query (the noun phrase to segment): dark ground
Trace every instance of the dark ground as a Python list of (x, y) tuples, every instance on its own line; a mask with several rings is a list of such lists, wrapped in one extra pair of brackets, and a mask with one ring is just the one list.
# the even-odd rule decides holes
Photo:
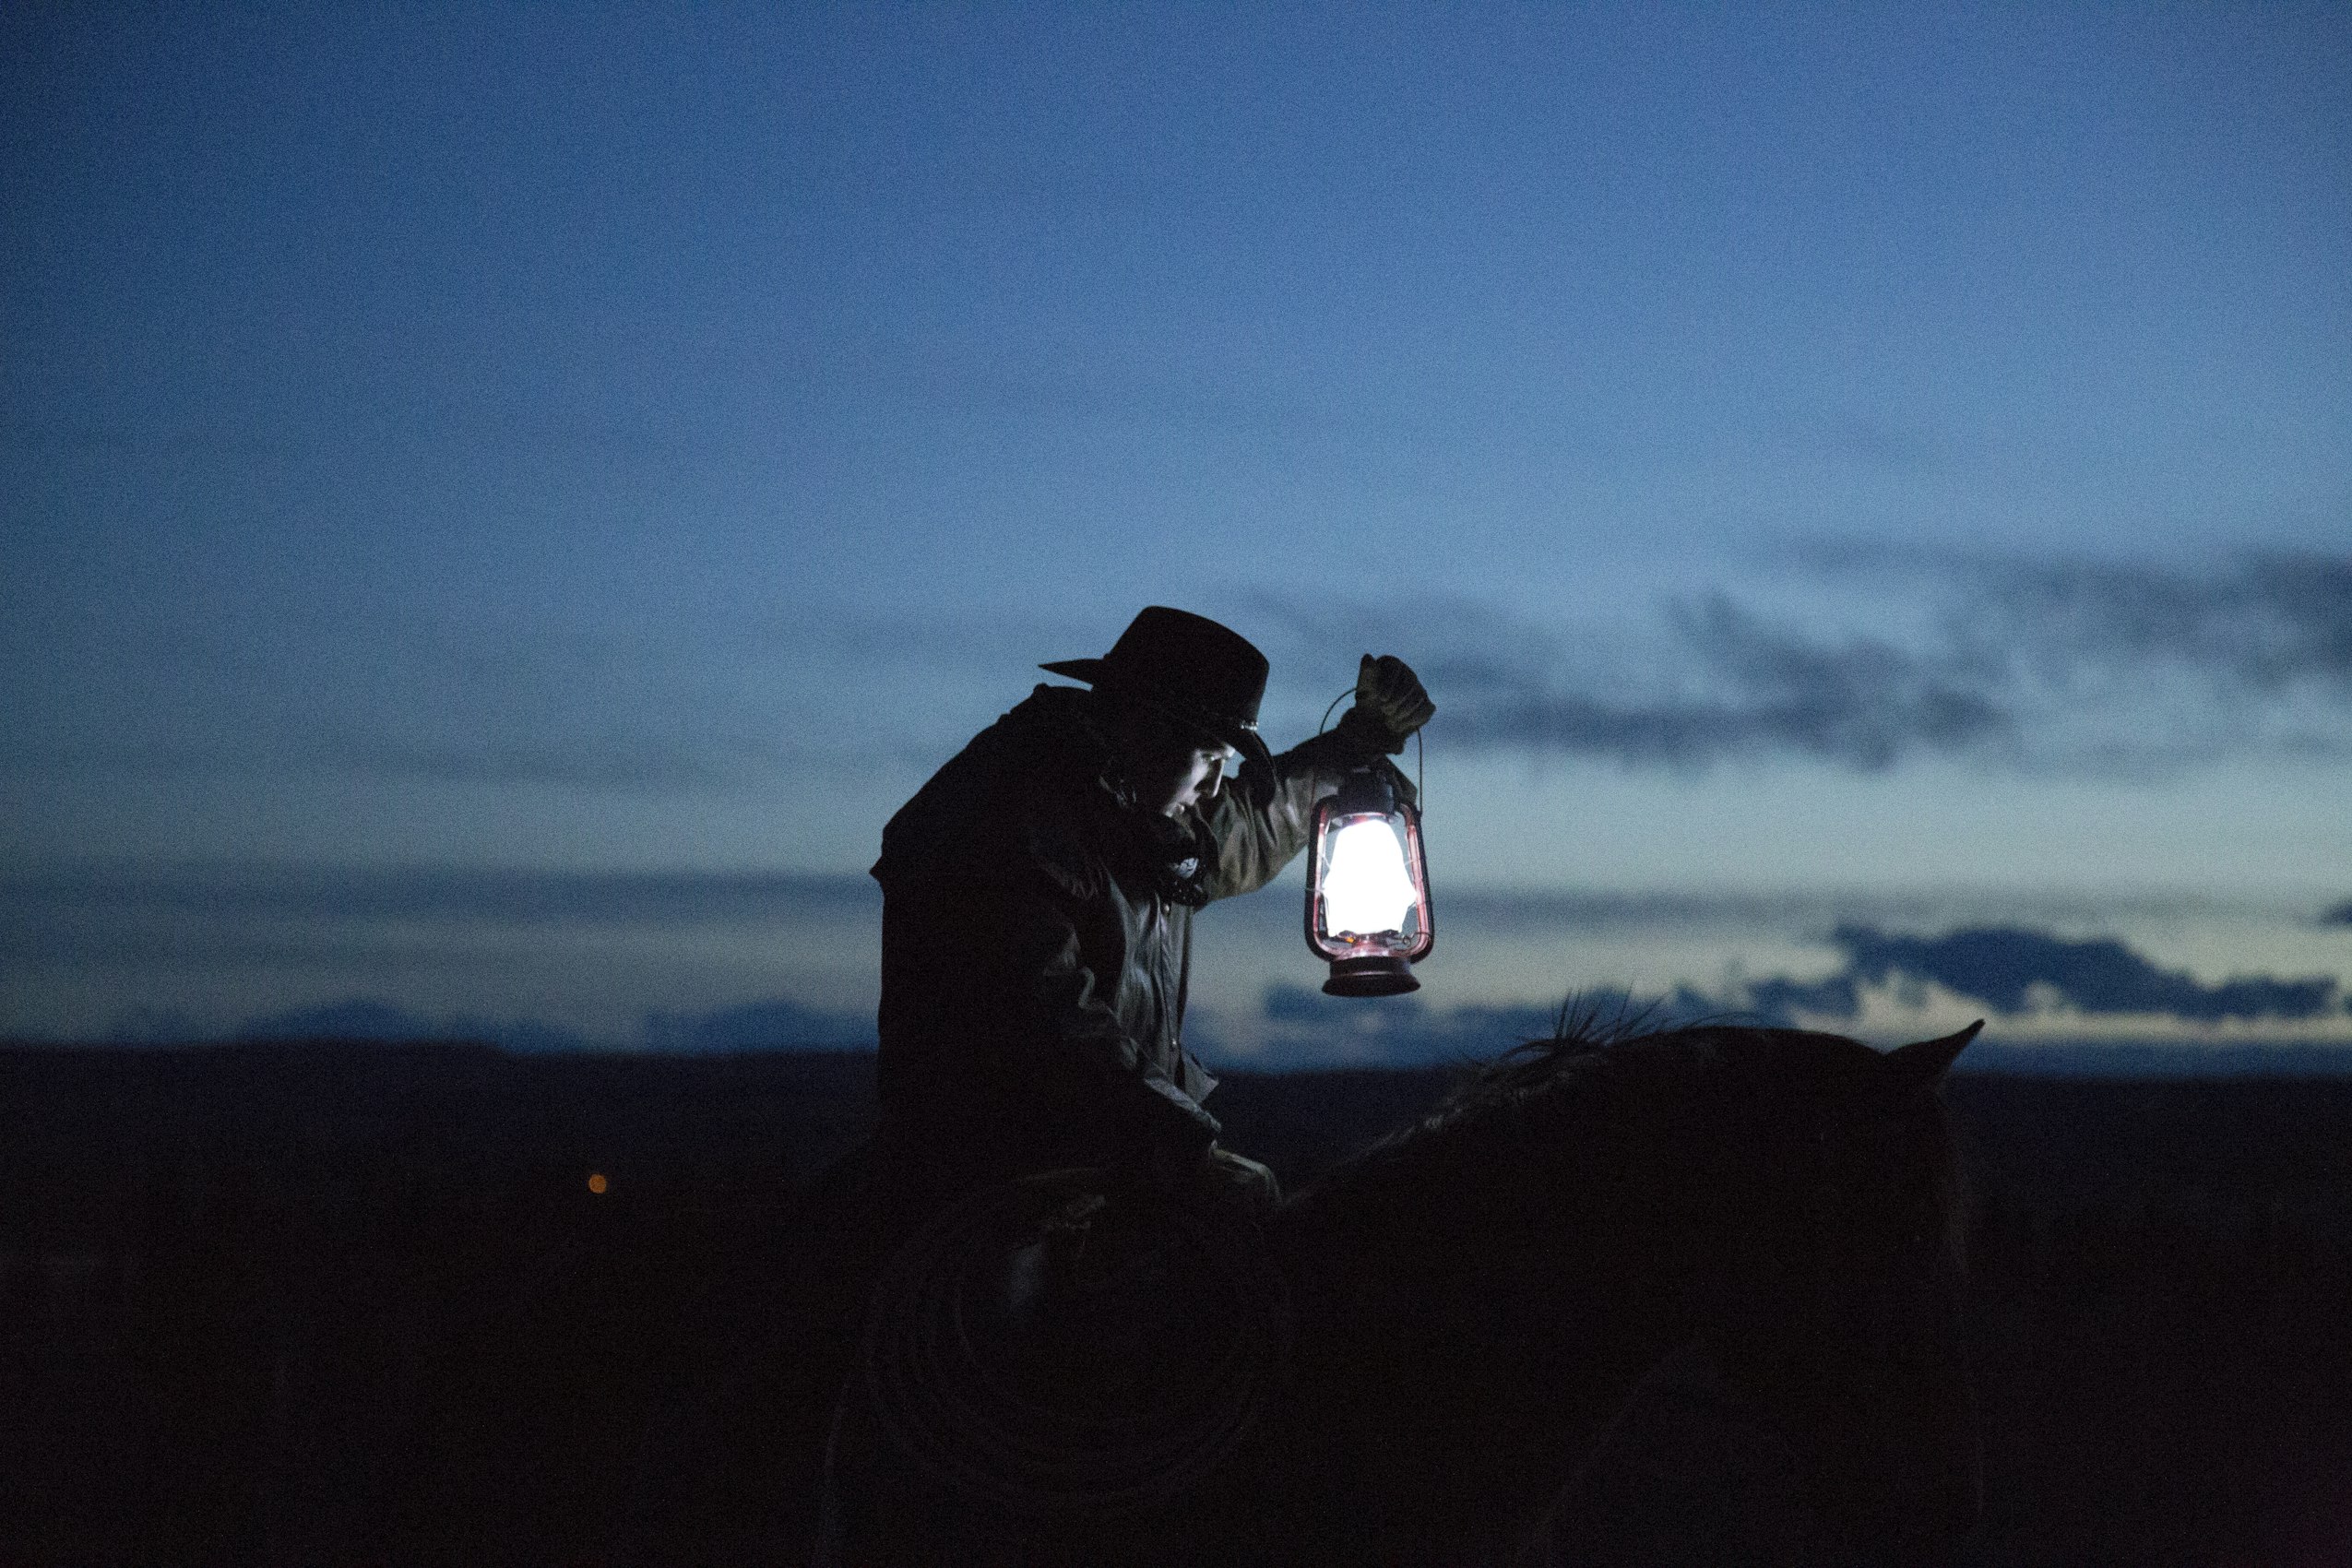
[[(776, 1481), (778, 1445), (798, 1415), (790, 1375), (794, 1189), (859, 1135), (871, 1107), (872, 1057), (805, 1053), (693, 1058), (511, 1057), (470, 1046), (277, 1045), (171, 1051), (0, 1050), (0, 1563), (573, 1563), (766, 1562), (797, 1532), (803, 1499)], [(2352, 1562), (2352, 1079), (2066, 1082), (1978, 1075), (1949, 1086), (1972, 1182), (1972, 1335), (1988, 1436), (1988, 1515), (1966, 1560), (1979, 1564)], [(1433, 1071), (1229, 1077), (1216, 1098), (1231, 1146), (1265, 1158), (1292, 1183), (1430, 1102), (1446, 1081)]]

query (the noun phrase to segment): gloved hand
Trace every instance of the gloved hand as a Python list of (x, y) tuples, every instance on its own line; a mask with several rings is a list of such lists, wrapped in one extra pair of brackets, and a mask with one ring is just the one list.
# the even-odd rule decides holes
[(1416, 674), (1404, 661), (1393, 656), (1365, 655), (1360, 659), (1355, 705), (1345, 714), (1336, 729), (1371, 755), (1401, 754), (1408, 740), (1434, 715), (1435, 707)]
[(1279, 1202), (1279, 1182), (1266, 1165), (1232, 1153), (1212, 1142), (1204, 1149), (1179, 1152), (1171, 1146), (1155, 1150), (1143, 1175), (1160, 1191), (1175, 1200), (1229, 1205), (1253, 1217), (1263, 1215)]
[(1208, 1149), (1204, 1179), (1213, 1198), (1222, 1202), (1229, 1202), (1253, 1214), (1264, 1214), (1280, 1203), (1279, 1181), (1268, 1166), (1212, 1144)]

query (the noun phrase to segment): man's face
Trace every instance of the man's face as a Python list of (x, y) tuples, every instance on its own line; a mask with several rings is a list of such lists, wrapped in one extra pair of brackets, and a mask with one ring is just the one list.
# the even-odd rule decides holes
[(1220, 743), (1210, 742), (1198, 743), (1180, 742), (1131, 760), (1129, 774), (1142, 805), (1173, 818), (1194, 806), (1206, 807), (1215, 800), (1229, 763), (1237, 754)]

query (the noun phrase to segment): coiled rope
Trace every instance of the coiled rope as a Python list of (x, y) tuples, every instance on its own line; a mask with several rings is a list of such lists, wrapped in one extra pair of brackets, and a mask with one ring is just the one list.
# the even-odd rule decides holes
[(1165, 1506), (1197, 1483), (1237, 1445), (1267, 1400), (1288, 1360), (1290, 1318), (1287, 1290), (1254, 1223), (1213, 1206), (1179, 1202), (1091, 1169), (1051, 1172), (985, 1189), (933, 1218), (892, 1259), (877, 1283), (863, 1347), (864, 1384), (876, 1430), (932, 1484), (1037, 1524), (1093, 1525)]

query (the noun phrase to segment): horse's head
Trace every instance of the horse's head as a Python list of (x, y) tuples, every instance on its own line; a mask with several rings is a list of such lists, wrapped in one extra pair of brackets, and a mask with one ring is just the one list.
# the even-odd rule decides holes
[(1715, 1333), (1734, 1339), (1766, 1337), (1791, 1355), (1817, 1347), (1840, 1355), (1859, 1347), (1897, 1348), (1914, 1325), (1889, 1314), (1889, 1298), (1957, 1277), (1961, 1264), (1957, 1161), (1938, 1093), (1946, 1068), (1978, 1031), (1882, 1052), (1843, 1037), (1790, 1030), (1703, 1028), (1667, 1035), (1698, 1054), (1705, 1066), (1687, 1078), (1681, 1135), (1691, 1140), (1669, 1167), (1693, 1221), (1689, 1228)]
[(1703, 1302), (1701, 1340), (1730, 1386), (1773, 1412), (1782, 1434), (1808, 1455), (1807, 1474), (1821, 1516), (1873, 1536), (1963, 1528), (1980, 1506), (1980, 1450), (1962, 1354), (1962, 1210), (1955, 1152), (1937, 1091), (1946, 1071), (1981, 1026), (1883, 1053), (1842, 1037), (1775, 1030), (1702, 1030), (1720, 1066), (1701, 1078), (1709, 1143), (1692, 1165), (1693, 1199), (1718, 1205), (1712, 1221), (1693, 1228), (1692, 1282)]

